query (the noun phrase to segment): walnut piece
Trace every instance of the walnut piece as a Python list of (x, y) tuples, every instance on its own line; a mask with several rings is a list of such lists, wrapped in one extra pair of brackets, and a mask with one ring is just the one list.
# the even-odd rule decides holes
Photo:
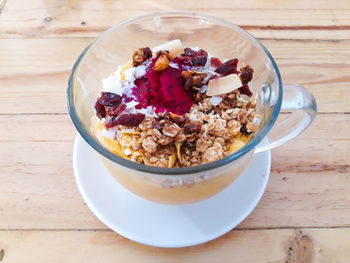
[(156, 62), (152, 69), (156, 71), (160, 71), (166, 69), (169, 65), (169, 61), (166, 55), (164, 54), (160, 56)]
[(145, 47), (147, 48), (139, 48), (138, 50), (134, 51), (132, 58), (133, 58), (133, 65), (134, 67), (139, 65), (143, 62), (152, 57), (152, 52), (149, 47)]

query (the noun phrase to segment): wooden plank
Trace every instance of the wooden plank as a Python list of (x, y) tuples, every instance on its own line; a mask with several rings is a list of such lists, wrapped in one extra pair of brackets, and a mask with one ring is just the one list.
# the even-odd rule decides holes
[(86, 0), (82, 1), (78, 0), (70, 0), (63, 2), (56, 0), (32, 0), (31, 3), (23, 3), (16, 1), (8, 1), (5, 8), (12, 10), (31, 10), (70, 7), (80, 8), (86, 10), (107, 10), (111, 9), (136, 10), (153, 10), (158, 8), (169, 9), (174, 6), (183, 7), (194, 9), (200, 9), (205, 8), (212, 9), (239, 8), (254, 9), (270, 9), (279, 10), (288, 9), (311, 10), (330, 10), (349, 9), (348, 1), (346, 0), (325, 1), (320, 3), (318, 0), (311, 0), (306, 2), (300, 1), (286, 0), (280, 3), (276, 4), (276, 2), (270, 1), (248, 0), (244, 1), (236, 0), (218, 0), (214, 2), (208, 1), (203, 8), (203, 1), (195, 0), (194, 1), (184, 0), (180, 5), (171, 0), (164, 0), (160, 2), (155, 2), (151, 0), (139, 0), (136, 4), (130, 0), (122, 0), (117, 2), (111, 1), (102, 1)]
[(141, 262), (160, 262), (164, 263), (181, 262), (205, 263), (218, 262), (241, 262), (254, 263), (269, 262), (273, 263), (312, 262), (324, 263), (349, 262), (350, 258), (349, 244), (350, 240), (350, 229), (346, 228), (338, 229), (306, 229), (246, 230), (232, 231), (213, 241), (193, 247), (170, 249), (152, 247), (138, 244), (109, 231), (63, 231), (1, 231), (0, 238), (0, 250), (3, 254), (2, 262), (6, 263), (19, 262), (82, 262), (86, 263), (93, 262)]
[[(66, 90), (68, 77), (72, 66), (80, 53), (91, 40), (86, 38), (66, 39), (25, 39), (20, 41), (13, 39), (0, 39), (0, 101), (0, 113), (10, 114), (15, 113), (67, 113), (66, 98)], [(275, 58), (278, 64), (285, 83), (296, 83), (304, 85), (314, 93), (318, 103), (318, 111), (323, 112), (350, 112), (350, 92), (349, 88), (350, 78), (348, 73), (349, 63), (345, 58), (350, 57), (350, 41), (346, 40), (338, 41), (303, 41), (281, 40), (264, 40), (263, 42)]]
[[(68, 1), (63, 4), (54, 0), (43, 3), (39, 1), (31, 5), (18, 7), (16, 3), (9, 2), (4, 9), (0, 23), (0, 38), (27, 38), (50, 37), (95, 37), (110, 27), (127, 19), (146, 14), (156, 11), (174, 9), (200, 12), (225, 19), (244, 28), (259, 38), (279, 38), (288, 39), (292, 38), (305, 39), (349, 39), (350, 35), (350, 11), (348, 6), (333, 6), (337, 9), (325, 9), (323, 4), (320, 8), (306, 9), (295, 6), (284, 8), (278, 5), (262, 5), (260, 1), (252, 1), (247, 5), (241, 1), (231, 1), (223, 0), (218, 3), (205, 3), (209, 6), (204, 8), (200, 2), (187, 0), (180, 3), (175, 1), (164, 1), (156, 3), (149, 1), (138, 1), (138, 5), (130, 4), (131, 1), (108, 1), (101, 2), (91, 1)], [(285, 1), (290, 3), (293, 1)]]
[[(67, 115), (2, 115), (0, 119), (0, 127), (8, 127), (0, 130), (0, 217), (0, 229), (105, 229), (104, 225), (98, 221), (85, 205), (75, 185), (72, 168), (72, 150), (75, 131)], [(267, 189), (261, 201), (253, 212), (238, 228), (243, 228), (333, 226), (331, 227), (349, 226), (350, 218), (350, 162), (349, 158), (350, 140), (349, 126), (350, 122), (350, 114), (323, 114), (318, 116), (315, 122), (307, 131), (292, 142), (273, 150), (272, 165), (272, 172)], [(331, 131), (329, 127), (338, 127)]]

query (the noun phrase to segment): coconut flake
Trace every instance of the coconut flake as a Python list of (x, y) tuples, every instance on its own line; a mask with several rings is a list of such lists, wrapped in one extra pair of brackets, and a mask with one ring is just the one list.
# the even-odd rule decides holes
[(140, 113), (142, 113), (149, 117), (157, 117), (157, 116), (153, 110), (152, 106), (148, 106), (147, 108), (142, 108), (137, 111)]
[(168, 50), (171, 57), (175, 57), (175, 56), (184, 52), (184, 49), (182, 44), (180, 40), (178, 39), (176, 39), (161, 45), (157, 46), (153, 48), (152, 47), (152, 52), (156, 52), (162, 50)]
[(242, 87), (242, 83), (238, 75), (236, 74), (230, 74), (232, 75), (227, 75), (227, 76), (209, 80), (207, 94), (209, 96), (213, 96), (220, 95), (232, 92), (232, 91)]
[(128, 108), (129, 109), (134, 107), (139, 104), (139, 102), (132, 100), (134, 101), (131, 101), (127, 103), (126, 104), (126, 108)]
[(103, 128), (101, 132), (101, 135), (104, 137), (106, 137), (110, 139), (114, 140), (115, 136), (115, 131), (112, 129), (108, 129), (108, 130)]
[(213, 96), (212, 98), (211, 96), (211, 104), (215, 106), (219, 105), (222, 100), (222, 97)]
[(135, 67), (131, 67), (131, 68), (124, 70), (123, 73), (125, 77), (125, 81), (132, 83), (130, 82), (134, 82), (135, 78)]
[(171, 67), (177, 69), (179, 69), (179, 67), (177, 63), (170, 62), (169, 65)]
[(146, 73), (146, 66), (144, 65), (140, 65), (136, 67), (135, 70), (135, 77), (138, 78), (139, 78), (143, 77)]
[(132, 83), (128, 83), (123, 86), (124, 88), (124, 92), (122, 93), (124, 93), (126, 97), (131, 97), (133, 93), (133, 90), (132, 90), (134, 86), (135, 86), (133, 82)]
[(124, 150), (124, 153), (126, 156), (130, 156), (132, 152), (131, 151), (129, 148), (127, 148)]
[(205, 93), (207, 91), (208, 87), (207, 85), (202, 85), (201, 89), (200, 89), (199, 93)]

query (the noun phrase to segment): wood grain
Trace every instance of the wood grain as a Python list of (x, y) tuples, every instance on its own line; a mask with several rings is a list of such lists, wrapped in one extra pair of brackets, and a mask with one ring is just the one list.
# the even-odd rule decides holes
[(350, 238), (350, 230), (341, 228), (337, 229), (319, 229), (299, 229), (295, 230), (289, 229), (263, 230), (235, 230), (213, 241), (195, 247), (168, 249), (145, 246), (126, 239), (110, 231), (0, 231), (0, 249), (3, 249), (3, 263), (24, 262), (75, 262), (82, 262), (86, 263), (93, 262), (141, 262), (160, 262), (164, 263), (181, 262), (205, 263), (218, 262), (240, 262), (259, 263), (263, 262), (276, 263), (312, 262), (323, 263), (334, 263), (338, 262), (345, 263), (350, 261), (350, 252), (349, 248)]
[[(350, 6), (348, 0), (323, 1), (218, 0), (214, 1), (184, 0), (180, 1), (128, 0), (48, 0), (14, 1), (8, 0), (0, 17), (0, 232), (0, 263), (38, 262), (193, 262), (346, 263), (350, 262), (350, 79)], [(176, 249), (161, 249), (138, 244), (108, 230), (89, 210), (81, 197), (75, 184), (72, 167), (72, 147), (76, 131), (67, 113), (66, 98), (67, 80), (72, 66), (79, 54), (95, 37), (108, 28), (126, 19), (156, 11), (169, 9), (192, 10), (223, 18), (244, 28), (261, 40), (270, 51), (278, 64), (285, 84), (299, 83), (310, 89), (316, 97), (320, 114), (312, 126), (292, 142), (272, 150), (272, 170), (266, 192), (256, 208), (238, 228), (215, 240), (195, 247)]]
[(175, 9), (196, 11), (220, 17), (241, 26), (259, 38), (279, 38), (288, 39), (292, 38), (317, 39), (349, 39), (350, 35), (349, 19), (350, 13), (345, 1), (322, 1), (322, 3), (311, 1), (307, 4), (290, 0), (273, 4), (273, 1), (264, 2), (255, 0), (247, 1), (236, 1), (222, 0), (213, 2), (209, 0), (204, 6), (201, 1), (184, 0), (179, 4), (175, 1), (162, 1), (140, 0), (135, 4), (131, 1), (82, 1), (35, 0), (20, 5), (15, 1), (8, 1), (0, 20), (0, 38), (7, 38), (69, 37), (94, 37), (113, 25), (130, 18), (156, 11)]
[[(74, 180), (72, 168), (72, 150), (75, 131), (68, 115), (0, 115), (0, 127), (8, 127), (0, 130), (0, 197), (0, 229), (105, 229), (104, 225), (98, 221), (85, 205), (78, 191)], [(290, 143), (273, 150), (272, 161), (272, 171), (267, 190), (258, 206), (248, 218), (238, 228), (309, 227), (330, 227), (349, 226), (350, 218), (350, 162), (349, 158), (350, 140), (350, 114), (323, 114), (318, 116), (313, 125), (304, 133)], [(329, 127), (338, 127), (331, 133)]]
[[(62, 39), (24, 39), (20, 41), (13, 39), (0, 39), (0, 97), (0, 113), (10, 114), (15, 113), (67, 113), (66, 98), (66, 87), (71, 68), (81, 51), (90, 43), (91, 39), (87, 38), (72, 38)], [(284, 83), (297, 83), (310, 89), (316, 97), (319, 112), (350, 112), (350, 79), (349, 75), (350, 61), (350, 40), (332, 41), (306, 41), (284, 40), (264, 40), (263, 42), (271, 52), (280, 68)]]

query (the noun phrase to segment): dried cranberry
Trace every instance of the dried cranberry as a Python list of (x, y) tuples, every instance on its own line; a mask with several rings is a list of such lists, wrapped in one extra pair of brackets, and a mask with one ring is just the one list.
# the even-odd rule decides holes
[(182, 56), (193, 56), (193, 52), (196, 52), (190, 48), (185, 48), (184, 50), (184, 54), (183, 52)]
[(201, 131), (201, 125), (191, 122), (187, 123), (186, 123), (184, 127), (184, 132), (185, 134), (200, 133)]
[(241, 94), (246, 94), (244, 95), (250, 96), (252, 95), (252, 91), (251, 93), (249, 86), (246, 84), (244, 85), (240, 88), (239, 87), (239, 92), (240, 90)]
[(248, 132), (246, 125), (247, 124), (243, 124), (240, 130), (241, 133), (247, 135), (249, 135), (253, 132)]
[(212, 57), (211, 60), (211, 66), (216, 68), (220, 66), (221, 64), (222, 66), (222, 63), (220, 59), (215, 57)]
[(94, 109), (95, 107), (97, 117), (100, 119), (104, 118), (105, 116), (106, 118), (106, 110), (104, 106), (97, 101), (95, 104)]
[(101, 92), (101, 97), (97, 99), (99, 103), (105, 106), (114, 107), (118, 106), (120, 104), (121, 100), (121, 96), (118, 95), (114, 93), (108, 92)]
[(124, 104), (119, 104), (119, 106), (111, 108), (108, 109), (108, 115), (112, 117), (113, 116), (117, 116), (126, 109), (126, 105)]
[(216, 72), (225, 76), (230, 74), (237, 73), (238, 73), (237, 70), (238, 59), (236, 58), (228, 61), (219, 66), (215, 71)]
[(206, 64), (208, 53), (204, 50), (200, 49), (199, 51), (192, 50), (191, 48), (185, 48), (184, 50), (185, 52), (181, 55), (184, 57), (190, 57), (191, 59), (191, 64), (194, 66), (203, 66)]
[(206, 64), (208, 53), (205, 51), (201, 49), (199, 51), (195, 52), (191, 60), (192, 64), (192, 65), (197, 66), (204, 66)]
[(122, 125), (129, 127), (134, 127), (141, 123), (144, 120), (145, 116), (145, 115), (141, 113), (136, 113), (138, 114), (125, 114), (121, 115), (117, 118), (116, 123)]
[(152, 52), (150, 48), (148, 47), (144, 48), (142, 48), (144, 58), (147, 59), (151, 58), (152, 56)]
[(110, 128), (117, 125), (123, 125), (129, 127), (134, 127), (141, 123), (145, 117), (145, 115), (141, 113), (136, 113), (138, 114), (125, 114), (111, 118), (106, 124), (106, 128)]

